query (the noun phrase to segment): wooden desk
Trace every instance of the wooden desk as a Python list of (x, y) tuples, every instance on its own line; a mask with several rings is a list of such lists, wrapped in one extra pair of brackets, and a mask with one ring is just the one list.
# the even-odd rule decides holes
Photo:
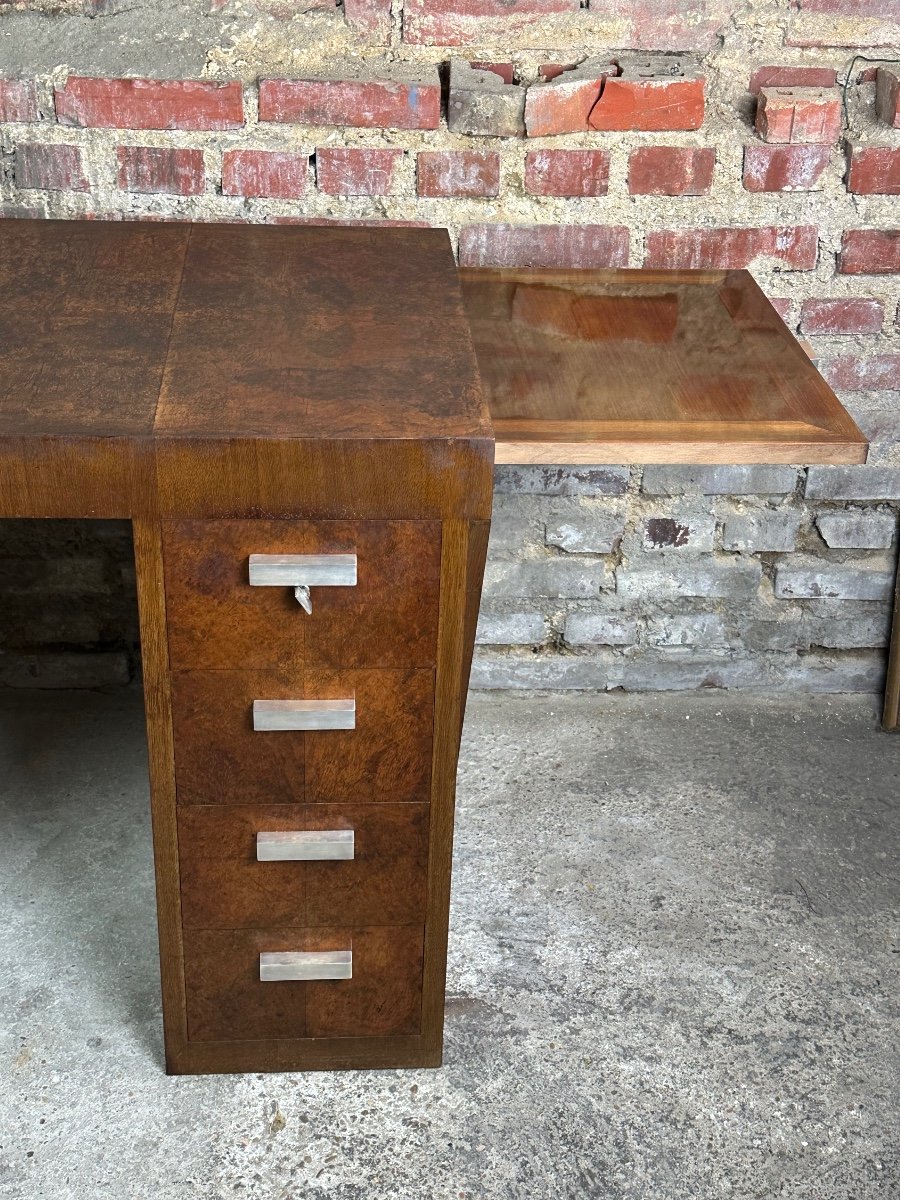
[(456, 765), (491, 509), (493, 444), (447, 236), (442, 231), (0, 221), (0, 517), (130, 517), (134, 531), (149, 749), (167, 1066), (173, 1072), (432, 1065), (440, 1063)]
[[(171, 1072), (431, 1065), (440, 1063), (456, 766), (491, 510), (493, 437), (448, 240), (442, 231), (16, 221), (0, 223), (0, 517), (128, 517), (134, 528), (148, 732), (167, 1065)], [(687, 276), (484, 272), (464, 275), (467, 302), (501, 444), (500, 461), (679, 460), (702, 453), (703, 461), (862, 461), (865, 441), (744, 273)]]

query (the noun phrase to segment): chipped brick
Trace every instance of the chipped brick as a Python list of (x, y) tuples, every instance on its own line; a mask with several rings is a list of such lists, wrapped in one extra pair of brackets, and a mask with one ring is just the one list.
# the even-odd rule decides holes
[(876, 113), (879, 120), (893, 128), (900, 128), (900, 72), (897, 68), (879, 67), (876, 73)]
[(78, 191), (90, 191), (90, 185), (84, 173), (81, 149), (71, 145), (34, 143), (19, 143), (15, 149), (15, 178), (18, 188), (57, 191), (73, 190)]
[(900, 195), (900, 146), (862, 146), (854, 144), (850, 148), (850, 162), (847, 183), (848, 190), (854, 194), (869, 195)]
[(474, 136), (522, 136), (525, 131), (524, 116), (526, 92), (524, 88), (506, 82), (495, 72), (489, 69), (478, 69), (461, 59), (451, 59), (447, 117), (448, 127), (452, 132)]
[(589, 128), (599, 131), (619, 131), (623, 130), (654, 131), (695, 130), (702, 126), (705, 112), (705, 78), (684, 68), (680, 60), (662, 57), (620, 61), (620, 75), (607, 78), (600, 97), (589, 116)]
[(834, 144), (840, 138), (842, 121), (841, 100), (837, 89), (800, 88), (762, 88), (759, 94), (755, 123), (756, 131), (764, 141), (772, 143), (811, 143)]
[(589, 119), (610, 74), (616, 73), (616, 66), (608, 60), (598, 58), (589, 60), (575, 69), (563, 71), (551, 79), (528, 87), (525, 103), (525, 127), (529, 137), (536, 137), (590, 131)]

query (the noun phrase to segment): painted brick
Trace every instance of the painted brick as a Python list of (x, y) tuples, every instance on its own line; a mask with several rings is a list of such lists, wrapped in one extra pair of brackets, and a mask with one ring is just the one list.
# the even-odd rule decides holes
[(205, 175), (203, 153), (198, 149), (163, 147), (142, 147), (120, 146), (117, 150), (119, 188), (126, 191), (141, 193), (166, 193), (185, 196), (202, 194), (205, 187)]
[(526, 154), (525, 167), (525, 189), (534, 195), (571, 197), (600, 196), (606, 195), (608, 190), (610, 154), (603, 150), (547, 150), (532, 150)]
[(613, 574), (604, 559), (585, 556), (571, 557), (548, 556), (542, 559), (519, 561), (488, 562), (485, 574), (483, 594), (488, 598), (505, 597), (527, 597), (588, 599), (598, 596), (601, 590), (611, 590), (613, 586)]
[(808, 470), (805, 492), (806, 499), (828, 500), (900, 500), (900, 467), (874, 465), (870, 466), (846, 466), (842, 467), (812, 466)]
[(590, 131), (589, 119), (610, 75), (616, 72), (616, 66), (607, 59), (594, 58), (572, 70), (566, 70), (527, 89), (525, 105), (525, 125), (528, 137), (537, 137)]
[(900, 128), (900, 72), (897, 68), (879, 67), (876, 73), (876, 113), (879, 120), (893, 128)]
[(754, 192), (771, 192), (809, 190), (815, 187), (830, 159), (831, 147), (827, 145), (806, 144), (774, 145), (759, 143), (750, 143), (744, 149), (743, 185), (746, 190)]
[(814, 143), (835, 144), (840, 137), (842, 120), (841, 99), (837, 89), (798, 88), (762, 88), (759, 93), (755, 123), (756, 131), (763, 140), (772, 143)]
[(494, 473), (494, 491), (501, 495), (520, 493), (528, 495), (567, 496), (623, 496), (627, 490), (630, 478), (630, 469), (623, 466), (497, 466)]
[(833, 549), (891, 549), (897, 524), (897, 516), (892, 513), (870, 513), (863, 510), (842, 512), (819, 513), (816, 518), (816, 524), (827, 546)]
[(796, 561), (778, 566), (775, 577), (774, 594), (780, 599), (827, 597), (846, 600), (888, 600), (893, 592), (894, 575), (892, 570), (869, 567), (855, 567), (812, 560), (807, 563)]
[(326, 79), (262, 79), (259, 84), (259, 118), (261, 122), (293, 123), (315, 126), (325, 125), (391, 129), (437, 129), (440, 123), (440, 83), (436, 70), (429, 78), (420, 82), (380, 80), (363, 81)]
[(478, 620), (476, 636), (477, 643), (483, 645), (538, 645), (546, 642), (549, 632), (547, 622), (540, 614), (532, 612), (515, 612), (504, 614), (481, 613)]
[(8, 79), (0, 78), (0, 122), (10, 123), (19, 122), (36, 122), (41, 118), (38, 105), (36, 84), (34, 80)]
[(757, 259), (770, 259), (785, 267), (798, 270), (813, 270), (816, 265), (818, 249), (818, 234), (815, 226), (771, 227), (759, 228), (728, 228), (661, 230), (649, 232), (646, 239), (645, 267), (660, 268), (713, 268), (736, 269), (750, 267)]
[(621, 267), (628, 265), (630, 231), (624, 226), (586, 225), (527, 225), (485, 224), (465, 226), (460, 232), (459, 247), (459, 261), (462, 266), (496, 265), (501, 266), (555, 266), (572, 268)]
[(524, 114), (526, 90), (513, 84), (507, 84), (498, 73), (486, 68), (478, 68), (461, 59), (451, 59), (447, 112), (447, 123), (451, 132), (473, 136), (521, 136), (525, 133)]
[(55, 104), (58, 121), (64, 125), (97, 128), (104, 127), (138, 129), (224, 130), (244, 126), (243, 89), (240, 82), (181, 80), (112, 79), (69, 76), (64, 86), (55, 89)]
[(579, 0), (405, 0), (403, 12), (403, 40), (408, 43), (421, 43), (453, 46), (473, 42), (489, 45), (499, 45), (542, 16), (579, 11)]
[(631, 194), (639, 195), (695, 196), (708, 194), (711, 186), (716, 159), (716, 151), (713, 147), (693, 148), (661, 146), (635, 148), (629, 156), (628, 187)]
[(677, 567), (659, 566), (619, 567), (616, 572), (616, 592), (622, 598), (654, 601), (684, 597), (701, 597), (707, 599), (749, 599), (756, 596), (761, 578), (761, 565), (755, 561), (739, 562), (728, 560), (719, 563), (679, 563)]
[(391, 29), (391, 0), (344, 0), (344, 16), (351, 29), (366, 35), (366, 43), (385, 45), (389, 44)]
[(838, 265), (838, 271), (843, 274), (887, 274), (900, 272), (900, 229), (860, 229), (844, 231)]
[(547, 545), (556, 547), (572, 554), (600, 554), (611, 553), (617, 549), (624, 531), (625, 515), (621, 512), (613, 513), (579, 508), (562, 518), (548, 522), (545, 528), (545, 541)]
[(320, 148), (316, 153), (316, 173), (319, 190), (331, 195), (390, 195), (395, 188), (396, 172), (403, 157), (403, 150), (395, 149)]
[(757, 96), (762, 87), (802, 87), (831, 88), (836, 85), (837, 71), (832, 68), (792, 65), (785, 66), (765, 66), (757, 68), (750, 77), (749, 88), (752, 95)]
[(727, 466), (649, 466), (644, 469), (641, 488), (643, 493), (649, 495), (676, 496), (686, 494), (723, 495), (780, 495), (793, 492), (798, 476), (796, 469), (784, 466), (759, 464)]
[(566, 643), (573, 646), (588, 645), (633, 645), (639, 640), (641, 626), (638, 620), (624, 616), (616, 616), (577, 612), (568, 615), (565, 622), (563, 637)]
[(15, 180), (18, 188), (57, 191), (90, 191), (90, 185), (84, 173), (81, 149), (73, 145), (54, 144), (20, 143), (15, 147)]
[(666, 131), (699, 129), (703, 123), (705, 112), (705, 78), (692, 73), (676, 77), (666, 72), (674, 67), (672, 60), (663, 58), (623, 63), (620, 76), (608, 78), (598, 101), (590, 113), (589, 124), (591, 129), (599, 131)]
[(698, 646), (718, 646), (727, 644), (728, 638), (724, 622), (719, 615), (712, 613), (694, 613), (687, 615), (664, 614), (652, 616), (647, 623), (647, 640), (649, 644), (659, 647)]
[(836, 335), (847, 334), (871, 334), (881, 332), (885, 308), (881, 301), (871, 298), (808, 298), (803, 302), (801, 312), (801, 331), (806, 334)]
[(819, 369), (830, 385), (837, 390), (854, 391), (889, 390), (900, 390), (900, 353), (882, 353), (861, 356), (844, 355), (822, 360), (819, 364)]
[(797, 510), (789, 508), (780, 508), (775, 510), (761, 510), (734, 512), (725, 519), (723, 530), (723, 546), (725, 550), (750, 553), (773, 552), (785, 553), (795, 550), (801, 517)]
[(309, 155), (285, 151), (243, 150), (233, 150), (223, 153), (222, 190), (225, 195), (252, 197), (267, 197), (287, 199), (300, 197), (305, 194), (309, 163)]
[(856, 194), (869, 194), (900, 195), (900, 146), (865, 146), (853, 145), (850, 149), (850, 163), (847, 184), (848, 190)]
[(420, 152), (417, 159), (417, 192), (420, 197), (489, 197), (498, 195), (500, 180), (500, 156), (495, 152), (461, 151), (435, 151), (431, 152)]

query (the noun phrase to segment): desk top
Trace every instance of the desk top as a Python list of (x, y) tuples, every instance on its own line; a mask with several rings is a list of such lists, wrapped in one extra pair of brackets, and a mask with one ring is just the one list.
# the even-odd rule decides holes
[(496, 436), (496, 461), (510, 463), (680, 462), (693, 463), (864, 463), (867, 441), (747, 271), (682, 271), (466, 269), (461, 274), (464, 298)]

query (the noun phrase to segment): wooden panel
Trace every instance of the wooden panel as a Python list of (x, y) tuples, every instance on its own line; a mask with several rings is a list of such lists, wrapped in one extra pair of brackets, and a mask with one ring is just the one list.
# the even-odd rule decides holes
[[(180, 672), (173, 675), (173, 710), (177, 791), (179, 804), (290, 803), (421, 801), (428, 800), (433, 716), (433, 673), (428, 670), (401, 671), (362, 670), (289, 672), (249, 671)], [(356, 728), (347, 731), (259, 732), (252, 729), (253, 699), (338, 699), (347, 696), (356, 696)]]
[[(183, 922), (186, 928), (251, 928), (331, 925), (336, 922), (361, 925), (423, 924), (428, 847), (428, 807), (422, 804), (372, 806), (350, 804), (306, 806), (181, 806), (178, 821)], [(259, 831), (318, 830), (353, 829), (355, 836), (354, 859), (345, 861), (257, 862), (255, 837)]]
[[(170, 644), (173, 665), (177, 668), (205, 669), (316, 666), (365, 667), (432, 666), (435, 660), (440, 561), (440, 525), (435, 522), (221, 521), (166, 522), (164, 545)], [(289, 587), (249, 586), (248, 561), (250, 554), (337, 554), (354, 552), (357, 556), (357, 584), (352, 587), (316, 587), (311, 590), (312, 614), (305, 613)]]
[(170, 329), (189, 236), (189, 225), (30, 220), (0, 220), (0, 434), (44, 438), (52, 435), (98, 437), (148, 434), (152, 431)]
[(193, 227), (156, 420), (157, 433), (219, 438), (233, 434), (271, 438), (397, 438), (490, 436), (472, 348), (458, 289), (449, 238), (445, 230), (314, 228), (206, 224)]
[[(189, 1039), (196, 1041), (223, 1041), (253, 1039), (294, 1039), (308, 1037), (362, 1037), (418, 1033), (421, 1021), (422, 928), (398, 926), (386, 928), (357, 928), (337, 927), (313, 930), (185, 931), (185, 972)], [(259, 954), (264, 951), (348, 949), (353, 951), (353, 979), (336, 981), (260, 983)]]
[(868, 443), (747, 271), (679, 272), (468, 269), (461, 273), (464, 296), (497, 441), (497, 462), (864, 462)]

